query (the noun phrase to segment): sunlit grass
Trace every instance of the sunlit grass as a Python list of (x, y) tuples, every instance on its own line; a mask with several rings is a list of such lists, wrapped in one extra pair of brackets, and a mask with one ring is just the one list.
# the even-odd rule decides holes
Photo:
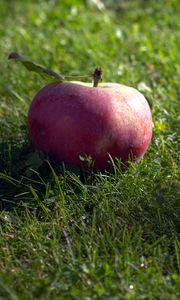
[[(178, 289), (180, 280), (179, 221), (180, 210), (179, 199), (179, 116), (180, 35), (179, 0), (162, 1), (104, 1), (105, 7), (100, 9), (90, 1), (4, 1), (0, 2), (0, 65), (1, 69), (0, 86), (0, 199), (0, 299), (110, 299), (149, 299), (176, 300), (180, 297)], [(34, 95), (45, 83), (38, 75), (29, 72), (19, 64), (7, 60), (8, 54), (13, 51), (17, 51), (21, 54), (62, 74), (86, 74), (94, 70), (95, 66), (102, 66), (104, 71), (103, 80), (120, 82), (141, 89), (151, 104), (154, 125), (152, 142), (148, 152), (140, 163), (130, 166), (126, 172), (122, 171), (119, 162), (115, 162), (113, 172), (83, 173), (71, 166), (57, 165), (48, 162), (48, 157), (31, 147), (27, 133), (27, 114), (29, 105)]]

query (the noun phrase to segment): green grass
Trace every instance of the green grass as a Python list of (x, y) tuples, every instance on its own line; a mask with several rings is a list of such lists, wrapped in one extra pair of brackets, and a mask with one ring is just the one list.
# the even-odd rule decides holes
[[(180, 37), (179, 0), (121, 1), (104, 1), (106, 7), (101, 11), (89, 1), (72, 0), (64, 1), (0, 1), (0, 66), (1, 70), (0, 85), (0, 258), (0, 299), (6, 300), (63, 299), (146, 300), (150, 299), (175, 300), (180, 298), (180, 254), (179, 234), (180, 230), (179, 159), (179, 120)], [(44, 154), (32, 148), (28, 139), (26, 122), (28, 107), (34, 95), (45, 83), (38, 75), (29, 72), (20, 65), (6, 59), (10, 51), (15, 51), (54, 70), (63, 74), (87, 74), (99, 65), (104, 68), (104, 81), (114, 81), (141, 88), (143, 82), (148, 88), (144, 92), (152, 107), (154, 130), (153, 138), (150, 148), (142, 161), (136, 165), (132, 164), (126, 172), (121, 171), (119, 161), (115, 162), (113, 173), (80, 173), (78, 169), (67, 166), (50, 164)]]

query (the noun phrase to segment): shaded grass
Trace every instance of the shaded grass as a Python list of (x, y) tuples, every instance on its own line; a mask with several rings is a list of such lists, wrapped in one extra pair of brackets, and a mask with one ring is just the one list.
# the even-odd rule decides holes
[[(1, 97), (0, 108), (0, 195), (1, 199), (0, 208), (0, 299), (164, 299), (178, 299), (180, 262), (179, 253), (179, 217), (180, 213), (179, 196), (179, 123), (178, 111), (179, 105), (179, 71), (180, 59), (179, 54), (180, 40), (179, 1), (127, 1), (104, 1), (108, 8), (100, 12), (87, 1), (69, 1), (64, 2), (52, 1), (15, 1), (2, 1), (0, 5), (1, 16), (0, 33), (0, 65), (1, 69), (0, 92)], [(26, 125), (28, 107), (34, 94), (45, 83), (35, 74), (28, 72), (20, 66), (7, 61), (7, 55), (14, 50), (62, 74), (87, 74), (96, 66), (102, 65), (104, 69), (104, 80), (120, 82), (142, 88), (142, 81), (148, 89), (142, 91), (151, 103), (154, 123), (154, 136), (148, 152), (139, 164), (131, 165), (127, 171), (122, 172), (119, 161), (115, 161), (113, 173), (83, 173), (69, 166), (58, 166), (48, 160), (44, 154), (32, 148), (28, 140)]]

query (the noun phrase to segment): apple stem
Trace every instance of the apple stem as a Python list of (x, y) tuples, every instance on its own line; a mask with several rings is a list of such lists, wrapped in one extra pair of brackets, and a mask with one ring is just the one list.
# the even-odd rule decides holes
[(94, 72), (93, 75), (93, 87), (98, 87), (99, 80), (100, 82), (102, 79), (102, 68), (101, 67), (97, 67)]

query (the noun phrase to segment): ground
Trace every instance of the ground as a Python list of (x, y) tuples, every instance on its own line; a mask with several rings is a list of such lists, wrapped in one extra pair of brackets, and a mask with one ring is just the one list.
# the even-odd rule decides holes
[[(0, 299), (52, 299), (107, 299), (111, 300), (128, 299), (148, 299), (177, 300), (180, 296), (178, 288), (180, 284), (179, 229), (180, 204), (179, 199), (179, 117), (180, 35), (179, 0), (89, 1), (72, 0), (64, 1), (19, 1), (0, 1), (0, 65), (1, 69), (0, 86), (0, 236)], [(20, 64), (6, 59), (11, 51), (15, 51), (63, 75), (88, 74), (97, 66), (102, 66), (104, 71), (103, 80), (121, 83), (138, 88), (147, 98), (151, 107), (154, 125), (152, 142), (148, 151), (143, 160), (137, 164), (132, 164), (127, 171), (122, 170), (119, 161), (114, 161), (113, 172), (81, 172), (71, 166), (57, 165), (49, 161), (45, 154), (32, 148), (27, 131), (27, 114), (29, 105), (36, 92), (47, 83), (36, 74), (29, 72)]]

